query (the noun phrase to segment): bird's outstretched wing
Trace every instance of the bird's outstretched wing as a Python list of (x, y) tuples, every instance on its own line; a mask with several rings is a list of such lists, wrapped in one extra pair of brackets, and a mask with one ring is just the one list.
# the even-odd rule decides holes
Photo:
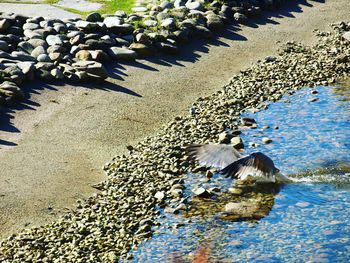
[(241, 154), (232, 146), (228, 145), (204, 144), (206, 145), (190, 145), (185, 148), (189, 156), (194, 160), (198, 161), (200, 164), (213, 167), (222, 169), (225, 167), (241, 158)]
[(238, 179), (242, 179), (242, 180), (246, 179), (248, 175), (259, 177), (269, 177), (275, 174), (278, 170), (274, 165), (273, 161), (265, 155), (259, 152), (257, 152), (245, 157), (238, 160), (230, 164), (219, 172), (225, 175), (228, 177), (232, 177)]

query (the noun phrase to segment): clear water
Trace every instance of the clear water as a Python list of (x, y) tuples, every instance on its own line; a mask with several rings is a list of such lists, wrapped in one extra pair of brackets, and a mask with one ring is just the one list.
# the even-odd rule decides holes
[[(195, 254), (204, 249), (210, 256), (210, 261), (196, 259), (200, 262), (350, 262), (350, 101), (350, 89), (318, 87), (318, 94), (311, 94), (310, 89), (304, 89), (293, 95), (284, 97), (289, 103), (281, 102), (270, 104), (267, 110), (256, 113), (245, 113), (244, 117), (254, 117), (258, 123), (258, 128), (244, 130), (242, 136), (243, 142), (255, 142), (261, 145), (256, 148), (247, 148), (245, 152), (261, 151), (269, 155), (275, 162), (277, 167), (286, 174), (298, 178), (298, 183), (282, 186), (275, 198), (274, 206), (268, 215), (256, 222), (233, 222), (221, 220), (216, 214), (186, 219), (181, 215), (163, 214), (162, 225), (156, 229), (152, 239), (142, 244), (134, 253), (133, 262), (192, 262)], [(198, 185), (207, 187), (218, 186), (223, 189), (230, 186), (231, 181), (217, 175), (208, 183), (204, 183), (201, 175), (189, 175), (186, 181), (186, 194), (190, 194), (190, 189)], [(273, 143), (266, 145), (261, 143), (262, 136), (272, 138)], [(317, 102), (308, 102), (309, 98), (318, 97)]]

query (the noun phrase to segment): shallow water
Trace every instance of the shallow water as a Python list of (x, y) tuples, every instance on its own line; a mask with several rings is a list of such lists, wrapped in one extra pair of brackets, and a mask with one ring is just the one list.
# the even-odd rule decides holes
[[(258, 221), (233, 222), (222, 220), (216, 215), (186, 218), (182, 215), (163, 214), (162, 225), (156, 229), (152, 239), (142, 244), (134, 253), (133, 262), (191, 262), (198, 250), (210, 255), (210, 262), (350, 262), (350, 111), (350, 89), (318, 87), (318, 94), (311, 94), (310, 89), (304, 89), (291, 96), (286, 96), (281, 102), (270, 104), (267, 110), (256, 113), (247, 113), (243, 116), (257, 119), (258, 128), (243, 130), (242, 138), (247, 146), (249, 141), (261, 144), (256, 148), (247, 148), (245, 152), (261, 151), (269, 155), (280, 170), (296, 179), (297, 183), (282, 186), (275, 198), (274, 206), (268, 215)], [(190, 189), (198, 185), (206, 187), (219, 186), (223, 191), (230, 186), (231, 180), (216, 175), (210, 182), (203, 182), (203, 175), (187, 175), (185, 195), (190, 195)], [(262, 137), (270, 137), (273, 142), (264, 146), (261, 142)], [(315, 102), (307, 101), (314, 97), (319, 99)]]

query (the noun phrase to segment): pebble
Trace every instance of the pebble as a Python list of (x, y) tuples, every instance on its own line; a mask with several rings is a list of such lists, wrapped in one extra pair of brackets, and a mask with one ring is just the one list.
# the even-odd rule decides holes
[(272, 141), (273, 140), (267, 137), (263, 137), (262, 140), (263, 143), (266, 144), (270, 144)]

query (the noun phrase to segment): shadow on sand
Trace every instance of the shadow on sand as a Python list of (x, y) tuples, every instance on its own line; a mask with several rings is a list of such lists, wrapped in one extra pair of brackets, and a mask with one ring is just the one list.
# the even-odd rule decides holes
[[(247, 41), (248, 39), (239, 33), (241, 30), (241, 26), (233, 21), (230, 21), (225, 30), (219, 34), (216, 35), (214, 39), (191, 39), (191, 42), (181, 48), (181, 53), (175, 56), (160, 54), (145, 59), (146, 64), (139, 60), (134, 62), (109, 63), (106, 67), (112, 79), (123, 81), (128, 76), (126, 67), (134, 67), (152, 71), (158, 71), (157, 66), (175, 66), (184, 67), (183, 62), (187, 62), (194, 63), (200, 59), (202, 53), (208, 53), (211, 46), (217, 46), (228, 47), (230, 46), (219, 39), (225, 39), (235, 41)], [(35, 81), (24, 86), (25, 100), (15, 105), (10, 105), (6, 108), (0, 108), (0, 131), (15, 133), (22, 132), (12, 124), (12, 120), (15, 116), (15, 112), (21, 110), (35, 110), (41, 105), (31, 100), (31, 94), (39, 94), (46, 90), (56, 90), (66, 83), (60, 82), (45, 83), (41, 81)], [(258, 18), (251, 19), (249, 23), (244, 25), (253, 28), (258, 28), (264, 25), (270, 24), (274, 25), (279, 24), (275, 19), (285, 17), (294, 18), (293, 13), (302, 13), (302, 6), (312, 7), (312, 2), (319, 2), (324, 3), (324, 0), (294, 0), (273, 11), (264, 11), (262, 15)], [(119, 92), (127, 94), (131, 96), (142, 97), (142, 94), (139, 94), (126, 87), (110, 82), (95, 83), (80, 84), (69, 83), (70, 85), (77, 86), (88, 89), (101, 89), (107, 92)], [(0, 139), (0, 145), (9, 146), (15, 146), (18, 144)], [(149, 65), (150, 63), (154, 64), (154, 67)]]

